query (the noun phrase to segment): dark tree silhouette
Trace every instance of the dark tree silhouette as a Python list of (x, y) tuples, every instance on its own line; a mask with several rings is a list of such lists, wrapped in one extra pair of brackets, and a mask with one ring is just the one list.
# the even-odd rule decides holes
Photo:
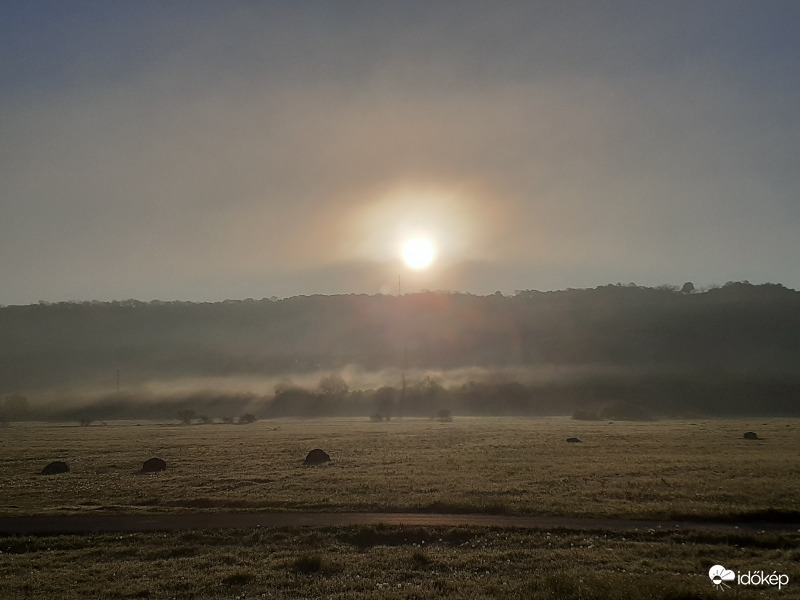
[[(171, 418), (177, 409), (190, 406), (202, 413), (238, 415), (250, 410), (266, 417), (396, 415), (401, 411), (398, 391), (350, 390), (341, 375), (328, 375), (313, 389), (289, 384), (275, 387), (275, 393), (189, 392), (179, 397), (144, 393), (106, 394), (90, 407), (65, 397), (42, 403), (48, 389), (75, 389), (121, 367), (145, 389), (148, 381), (211, 377), (307, 377), (313, 373), (340, 373), (350, 365), (375, 373), (386, 370), (385, 384), (399, 385), (400, 358), (407, 341), (409, 381), (404, 395), (404, 415), (429, 416), (446, 407), (460, 414), (571, 414), (578, 409), (598, 413), (612, 402), (629, 401), (653, 415), (718, 414), (800, 415), (800, 293), (777, 284), (754, 285), (737, 281), (699, 291), (688, 282), (682, 287), (648, 288), (629, 284), (546, 292), (525, 289), (511, 296), (480, 296), (458, 293), (420, 293), (398, 297), (379, 295), (304, 296), (275, 301), (256, 300), (209, 303), (123, 301), (49, 304), (0, 307), (0, 418), (8, 421), (49, 418), (75, 422), (86, 416), (94, 419)], [(535, 381), (508, 382), (494, 376), (494, 368), (534, 374)], [(476, 377), (448, 382), (448, 371), (476, 367)], [(428, 373), (442, 373), (439, 388), (412, 381)], [(31, 397), (32, 403), (10, 396), (22, 390)], [(602, 371), (584, 373), (585, 365), (602, 365)]]
[(341, 376), (336, 374), (330, 374), (321, 379), (318, 386), (319, 393), (326, 398), (334, 398), (339, 399), (345, 396), (349, 392), (349, 387)]
[(385, 386), (378, 389), (375, 393), (375, 402), (378, 414), (382, 415), (386, 420), (390, 420), (393, 414), (395, 401), (396, 392), (395, 388), (389, 386)]
[(192, 420), (196, 417), (196, 412), (191, 409), (181, 409), (177, 411), (178, 417), (183, 424), (190, 424)]

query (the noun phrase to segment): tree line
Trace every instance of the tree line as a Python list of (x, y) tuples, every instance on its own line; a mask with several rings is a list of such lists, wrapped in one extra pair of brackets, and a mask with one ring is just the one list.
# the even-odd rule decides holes
[[(800, 293), (778, 284), (752, 285), (746, 282), (735, 282), (701, 291), (692, 286), (648, 288), (631, 284), (547, 292), (524, 290), (508, 296), (434, 292), (400, 296), (374, 295), (305, 296), (289, 298), (203, 303), (177, 302), (66, 302), (0, 308), (0, 402), (19, 397), (35, 398), (38, 391), (89, 385), (96, 386), (107, 405), (122, 404), (126, 389), (139, 389), (149, 381), (196, 376), (232, 377), (242, 375), (287, 376), (318, 372), (338, 373), (350, 365), (369, 371), (408, 369), (420, 373), (467, 367), (526, 370), (595, 367), (604, 374), (543, 381), (534, 378), (488, 383), (480, 381), (454, 386), (445, 381), (411, 381), (404, 391), (398, 381), (387, 381), (385, 387), (403, 395), (401, 409), (413, 414), (432, 404), (473, 414), (494, 413), (538, 414), (558, 407), (579, 410), (585, 405), (623, 401), (716, 413), (747, 410), (796, 411), (800, 358)], [(255, 402), (266, 415), (355, 412), (348, 405), (378, 411), (372, 398), (379, 390), (349, 390), (343, 395), (287, 384), (275, 390), (254, 390), (252, 396), (221, 394), (242, 409)], [(117, 373), (123, 372), (123, 387), (117, 391)]]

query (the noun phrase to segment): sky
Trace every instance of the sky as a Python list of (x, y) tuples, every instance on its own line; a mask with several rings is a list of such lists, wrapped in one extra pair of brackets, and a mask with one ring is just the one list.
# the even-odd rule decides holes
[[(610, 283), (713, 285), (733, 280), (800, 287), (800, 2), (771, 0), (569, 1), (339, 1), (3, 0), (0, 17), (0, 305), (77, 300), (140, 299), (211, 301), (315, 294), (412, 292), (424, 289), (485, 293), (593, 287)], [(401, 262), (401, 244), (413, 237), (428, 238), (437, 249), (430, 268), (414, 271)]]

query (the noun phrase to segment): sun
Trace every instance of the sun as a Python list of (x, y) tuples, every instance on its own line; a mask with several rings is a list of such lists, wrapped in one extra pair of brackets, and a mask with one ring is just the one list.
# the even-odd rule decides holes
[(402, 256), (404, 261), (409, 268), (416, 270), (420, 270), (426, 268), (433, 262), (436, 253), (434, 246), (429, 240), (422, 238), (413, 238), (408, 240), (403, 244), (402, 251)]

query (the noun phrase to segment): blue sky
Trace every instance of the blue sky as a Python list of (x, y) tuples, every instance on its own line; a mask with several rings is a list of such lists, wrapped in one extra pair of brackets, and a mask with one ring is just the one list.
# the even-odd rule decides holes
[[(0, 304), (99, 299), (213, 300), (320, 293), (393, 293), (401, 274), (406, 292), (424, 288), (482, 292), (589, 287), (609, 283), (710, 285), (738, 279), (800, 286), (800, 40), (800, 2), (681, 1), (677, 2), (148, 2), (3, 2), (0, 17)], [(438, 246), (438, 261), (425, 272), (410, 272), (398, 259), (403, 240), (421, 234)]]

